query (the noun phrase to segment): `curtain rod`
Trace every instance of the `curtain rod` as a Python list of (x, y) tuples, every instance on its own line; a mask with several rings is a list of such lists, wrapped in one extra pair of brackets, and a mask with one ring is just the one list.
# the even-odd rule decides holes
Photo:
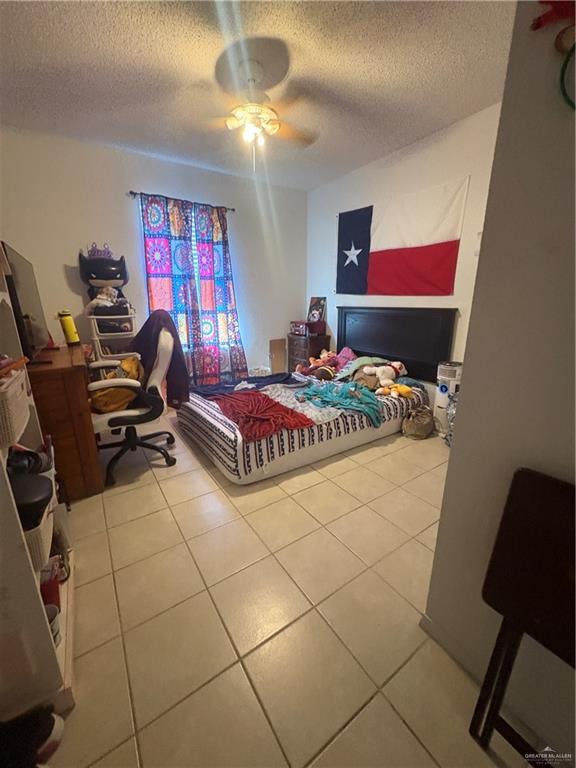
[[(150, 194), (148, 193), (137, 192), (133, 190), (129, 190), (127, 194), (134, 199), (142, 194)], [(231, 212), (236, 212), (236, 209), (232, 207), (220, 206), (211, 206), (214, 207), (225, 207), (226, 211)], [(164, 197), (163, 195), (149, 195), (151, 196)]]

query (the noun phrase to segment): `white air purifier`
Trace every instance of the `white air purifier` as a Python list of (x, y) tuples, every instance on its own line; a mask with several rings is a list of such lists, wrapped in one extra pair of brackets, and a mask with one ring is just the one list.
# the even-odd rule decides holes
[(459, 391), (462, 372), (462, 362), (449, 361), (439, 363), (437, 371), (437, 385), (435, 397), (434, 414), (434, 418), (436, 429), (441, 436), (445, 436), (448, 429), (447, 414), (447, 410), (449, 402), (449, 395), (454, 394)]

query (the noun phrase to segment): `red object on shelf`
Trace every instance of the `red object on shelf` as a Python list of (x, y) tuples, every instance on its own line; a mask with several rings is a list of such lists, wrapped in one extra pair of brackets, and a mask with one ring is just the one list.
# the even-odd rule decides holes
[(311, 322), (307, 322), (306, 325), (309, 335), (324, 335), (326, 332), (326, 321), (322, 320)]
[(290, 333), (294, 335), (298, 335), (305, 336), (307, 335), (307, 323), (304, 321), (290, 321)]
[(41, 575), (40, 588), (41, 595), (44, 605), (56, 605), (60, 610), (60, 594), (58, 574), (58, 558), (52, 558), (49, 562), (46, 568), (42, 569)]
[(573, 22), (575, 18), (575, 5), (573, 0), (540, 0), (540, 5), (546, 5), (551, 7), (534, 19), (531, 25), (531, 30), (537, 30), (562, 20), (571, 19)]

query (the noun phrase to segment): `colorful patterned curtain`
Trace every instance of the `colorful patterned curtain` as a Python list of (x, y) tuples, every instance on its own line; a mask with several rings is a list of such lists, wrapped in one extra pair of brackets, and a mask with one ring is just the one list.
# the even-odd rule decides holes
[(226, 208), (163, 197), (140, 194), (149, 304), (150, 311), (160, 308), (169, 311), (178, 329), (191, 374), (196, 384), (210, 384), (235, 381), (247, 376), (246, 360), (240, 336), (231, 265), (227, 229)]

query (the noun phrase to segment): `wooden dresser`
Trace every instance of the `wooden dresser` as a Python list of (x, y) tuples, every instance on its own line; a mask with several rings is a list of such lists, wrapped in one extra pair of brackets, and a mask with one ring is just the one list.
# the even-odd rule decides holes
[(38, 361), (28, 365), (28, 372), (43, 433), (51, 435), (55, 453), (56, 470), (64, 485), (70, 500), (77, 500), (101, 492), (103, 488), (102, 472), (98, 461), (96, 441), (92, 427), (91, 414), (87, 390), (88, 372), (81, 346), (73, 346), (42, 352)]
[(318, 357), (322, 349), (330, 350), (330, 335), (303, 336), (292, 334), (288, 334), (287, 338), (288, 342), (288, 371), (293, 372), (298, 364), (309, 365), (309, 357)]

